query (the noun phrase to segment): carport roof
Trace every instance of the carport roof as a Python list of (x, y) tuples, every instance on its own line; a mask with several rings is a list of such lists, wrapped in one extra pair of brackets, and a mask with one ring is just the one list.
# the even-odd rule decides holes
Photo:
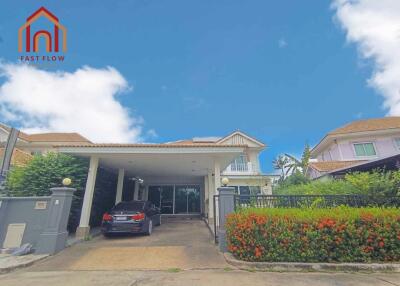
[(209, 171), (213, 171), (217, 162), (222, 170), (237, 156), (242, 153), (247, 146), (245, 145), (234, 145), (218, 144), (202, 145), (150, 144), (146, 143), (144, 144), (88, 144), (66, 145), (55, 145), (59, 152), (77, 155), (87, 157), (98, 157), (103, 165), (115, 169), (121, 168), (126, 170), (129, 174), (142, 177), (155, 176), (205, 176)]

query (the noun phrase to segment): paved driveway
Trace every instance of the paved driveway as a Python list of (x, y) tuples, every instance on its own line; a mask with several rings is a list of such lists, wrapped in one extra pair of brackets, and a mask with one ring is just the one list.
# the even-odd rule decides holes
[(33, 270), (47, 271), (62, 270), (152, 270), (191, 269), (224, 268), (229, 266), (225, 261), (223, 257), (218, 251), (212, 240), (210, 233), (204, 222), (200, 220), (177, 220), (166, 223), (163, 223), (160, 227), (156, 227), (151, 236), (135, 235), (111, 238), (97, 237), (90, 241), (78, 244), (66, 249), (60, 253), (43, 261), (32, 267)]

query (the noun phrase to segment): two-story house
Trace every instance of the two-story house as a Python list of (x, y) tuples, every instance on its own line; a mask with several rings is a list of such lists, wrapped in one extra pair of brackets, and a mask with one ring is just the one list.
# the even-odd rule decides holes
[(312, 149), (311, 154), (312, 159), (308, 171), (308, 176), (313, 179), (321, 177), (328, 174), (339, 174), (338, 170), (344, 171), (349, 170), (361, 170), (370, 168), (379, 167), (379, 162), (383, 161), (388, 162), (391, 157), (396, 156), (400, 153), (400, 117), (387, 117), (381, 118), (355, 121), (347, 124), (330, 132)]
[[(86, 186), (79, 232), (84, 234), (89, 228), (89, 220), (95, 187), (98, 168), (102, 167), (115, 172), (117, 179), (115, 190), (110, 190), (116, 192), (115, 203), (121, 202), (127, 187), (132, 194), (131, 198), (149, 200), (161, 209), (162, 213), (166, 215), (202, 215), (208, 218), (213, 217), (213, 197), (216, 193), (217, 188), (221, 186), (221, 179), (226, 176), (229, 180), (229, 185), (235, 187), (239, 194), (270, 194), (272, 183), (271, 177), (261, 172), (259, 160), (259, 153), (266, 147), (262, 142), (239, 131), (237, 131), (223, 137), (195, 138), (188, 140), (164, 143), (143, 143), (125, 144), (115, 143), (109, 144), (93, 143), (77, 133), (60, 133), (32, 134), (20, 133), (16, 146), (20, 151), (28, 154), (45, 153), (49, 151), (59, 152), (87, 158), (90, 163)], [(0, 133), (3, 139), (7, 138), (8, 127), (2, 126)]]

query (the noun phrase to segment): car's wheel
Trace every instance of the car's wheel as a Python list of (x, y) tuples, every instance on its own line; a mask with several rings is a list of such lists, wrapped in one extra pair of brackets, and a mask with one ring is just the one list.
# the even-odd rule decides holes
[(148, 227), (146, 234), (147, 235), (151, 235), (153, 226), (153, 224), (152, 220), (149, 220)]

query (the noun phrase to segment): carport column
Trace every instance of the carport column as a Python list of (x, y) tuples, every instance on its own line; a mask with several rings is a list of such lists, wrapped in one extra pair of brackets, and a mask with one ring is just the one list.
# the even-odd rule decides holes
[(209, 202), (208, 209), (208, 218), (210, 219), (214, 217), (214, 212), (213, 197), (215, 194), (214, 181), (211, 170), (210, 172), (209, 170), (207, 177), (208, 185)]
[(85, 191), (83, 202), (81, 214), (79, 227), (77, 229), (76, 233), (76, 237), (84, 238), (89, 234), (90, 228), (89, 223), (93, 197), (97, 172), (99, 161), (99, 157), (92, 156), (90, 159), (90, 164), (88, 174)]
[(133, 200), (138, 200), (139, 187), (140, 183), (139, 183), (138, 179), (135, 180), (134, 191)]
[(125, 173), (124, 169), (119, 169), (118, 171), (117, 188), (116, 193), (116, 197), (115, 204), (117, 204), (122, 201), (122, 196), (124, 180), (124, 173)]
[(209, 207), (208, 207), (211, 202), (209, 198), (208, 181), (208, 175), (204, 176), (204, 200), (205, 204), (203, 204), (203, 210), (206, 215), (206, 217), (209, 217), (208, 214)]
[(214, 167), (214, 172), (215, 184), (214, 186), (215, 188), (213, 192), (217, 192), (216, 191), (221, 185), (220, 172), (221, 174), (220, 166), (219, 162), (215, 162)]

